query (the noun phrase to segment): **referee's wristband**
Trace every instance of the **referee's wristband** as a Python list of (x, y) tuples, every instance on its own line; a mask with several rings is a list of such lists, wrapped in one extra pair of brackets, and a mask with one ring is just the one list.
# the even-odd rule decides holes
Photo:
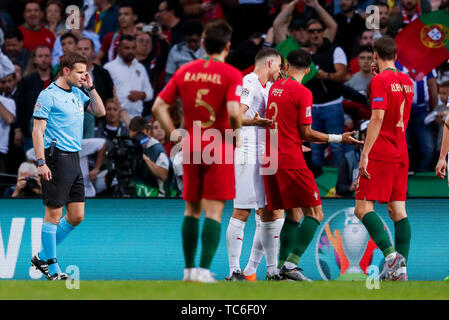
[(342, 135), (330, 134), (328, 134), (328, 142), (331, 143), (341, 143), (342, 141)]

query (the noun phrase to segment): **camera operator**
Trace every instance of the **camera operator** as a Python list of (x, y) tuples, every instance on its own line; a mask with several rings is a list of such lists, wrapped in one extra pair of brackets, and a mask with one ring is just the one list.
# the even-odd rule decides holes
[(168, 195), (169, 185), (169, 172), (170, 162), (163, 146), (155, 139), (151, 135), (151, 127), (145, 119), (141, 117), (136, 117), (131, 120), (129, 127), (131, 137), (140, 141), (140, 144), (143, 148), (143, 161), (138, 163), (136, 170), (133, 175), (133, 179), (136, 183), (136, 190), (137, 196), (148, 197), (164, 197)]
[(27, 197), (40, 196), (42, 193), (41, 184), (36, 165), (32, 163), (28, 162), (23, 162), (19, 167), (18, 172), (18, 176), (16, 186), (11, 187), (5, 190), (4, 196), (16, 198), (17, 197)]

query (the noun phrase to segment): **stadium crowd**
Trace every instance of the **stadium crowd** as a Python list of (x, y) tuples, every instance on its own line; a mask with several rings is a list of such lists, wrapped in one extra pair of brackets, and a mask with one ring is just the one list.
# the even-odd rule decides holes
[[(305, 85), (313, 92), (313, 128), (330, 134), (359, 129), (362, 135), (371, 113), (368, 99), (374, 39), (386, 34), (395, 37), (403, 28), (426, 12), (449, 8), (449, 0), (304, 0), (131, 0), (90, 0), (1, 1), (0, 8), (0, 195), (16, 197), (40, 195), (40, 182), (37, 173), (31, 136), (33, 112), (38, 94), (57, 78), (60, 57), (67, 52), (77, 51), (88, 59), (87, 69), (106, 108), (106, 116), (99, 120), (86, 112), (84, 118), (83, 150), (80, 155), (87, 196), (177, 197), (182, 190), (182, 151), (177, 150), (159, 123), (153, 119), (151, 110), (154, 99), (178, 68), (192, 60), (202, 58), (205, 53), (201, 45), (201, 37), (204, 24), (211, 19), (224, 18), (233, 26), (232, 49), (226, 61), (246, 74), (252, 71), (256, 52), (263, 47), (275, 47), (285, 57), (290, 51), (302, 47), (311, 53), (317, 72)], [(434, 171), (440, 148), (443, 122), (448, 112), (446, 105), (449, 92), (449, 61), (445, 61), (421, 80), (415, 82), (415, 96), (407, 133), (411, 172)], [(340, 167), (336, 192), (340, 196), (353, 196), (359, 153), (358, 147), (349, 147), (338, 144), (312, 144), (306, 159), (315, 176), (320, 176), (323, 166)], [(370, 13), (367, 9), (371, 4), (379, 9), (379, 28), (367, 28), (366, 20)], [(178, 129), (183, 127), (182, 104), (177, 103), (171, 115)], [(407, 69), (397, 62), (397, 69), (408, 74)]]

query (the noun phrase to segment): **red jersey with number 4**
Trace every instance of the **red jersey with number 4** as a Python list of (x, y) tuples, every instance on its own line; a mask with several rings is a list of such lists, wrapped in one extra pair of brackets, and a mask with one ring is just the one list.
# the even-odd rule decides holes
[[(267, 137), (265, 167), (270, 167), (270, 161), (274, 160), (273, 152), (278, 152), (278, 169), (302, 169), (307, 167), (302, 150), (302, 141), (299, 129), (301, 125), (308, 125), (312, 124), (312, 111), (313, 97), (311, 91), (290, 76), (276, 81), (271, 87), (267, 105), (266, 118), (274, 120), (272, 126), (267, 128)], [(277, 146), (271, 134), (270, 138), (270, 129), (272, 133), (277, 132), (278, 141)], [(273, 132), (272, 129), (278, 129)]]
[(406, 132), (413, 100), (413, 94), (414, 86), (409, 76), (405, 74), (392, 69), (388, 69), (373, 77), (371, 84), (370, 90), (371, 108), (385, 110), (385, 114), (380, 132), (369, 154), (369, 158), (385, 162), (400, 163), (408, 163), (408, 155), (406, 137)]
[[(240, 98), (242, 82), (242, 75), (239, 70), (226, 63), (214, 60), (206, 59), (199, 59), (182, 66), (176, 71), (164, 89), (159, 95), (166, 103), (173, 104), (179, 95), (181, 99), (184, 113), (185, 127), (192, 139), (202, 138), (193, 136), (193, 132), (194, 122), (201, 122), (201, 127), (194, 133), (200, 133), (204, 139), (215, 132), (211, 130), (203, 134), (204, 130), (213, 129), (218, 130), (224, 139), (225, 130), (230, 128), (226, 103), (232, 101), (240, 102)], [(201, 148), (202, 150), (208, 142), (201, 142)]]

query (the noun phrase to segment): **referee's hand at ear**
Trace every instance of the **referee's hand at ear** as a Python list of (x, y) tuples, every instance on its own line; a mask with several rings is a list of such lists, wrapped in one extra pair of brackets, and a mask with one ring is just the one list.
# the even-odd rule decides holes
[(46, 181), (50, 181), (52, 178), (51, 172), (47, 165), (48, 164), (43, 164), (43, 165), (38, 167), (38, 174), (41, 178), (42, 179)]

